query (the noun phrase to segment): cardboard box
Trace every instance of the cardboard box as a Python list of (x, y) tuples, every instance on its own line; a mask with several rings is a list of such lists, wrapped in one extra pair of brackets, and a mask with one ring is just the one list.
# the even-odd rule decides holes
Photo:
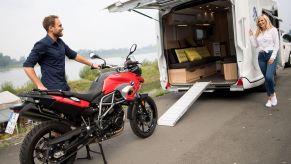
[(203, 72), (202, 76), (205, 77), (210, 76), (216, 73), (217, 71), (216, 67), (216, 63), (212, 64), (209, 64), (205, 66), (202, 70), (203, 70)]
[(193, 68), (187, 68), (189, 69), (182, 68), (184, 69), (169, 69), (168, 72), (169, 80), (171, 84), (179, 84), (192, 83), (200, 79), (205, 77), (210, 76), (216, 73), (216, 64), (214, 63), (210, 64), (209, 64)]
[(224, 76), (225, 80), (237, 80), (238, 76), (237, 71), (237, 64), (235, 63), (227, 63), (223, 64), (223, 66)]
[(183, 83), (190, 83), (195, 81), (199, 79), (200, 79), (201, 73), (202, 72), (201, 69), (197, 68), (198, 69), (195, 68), (191, 69), (169, 69), (168, 71), (169, 79), (170, 83), (176, 84)]

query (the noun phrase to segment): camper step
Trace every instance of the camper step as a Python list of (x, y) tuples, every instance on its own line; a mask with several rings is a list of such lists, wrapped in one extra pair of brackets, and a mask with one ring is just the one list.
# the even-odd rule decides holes
[(212, 84), (210, 85), (217, 86), (227, 86), (237, 83), (234, 81), (224, 81), (220, 82), (212, 82)]

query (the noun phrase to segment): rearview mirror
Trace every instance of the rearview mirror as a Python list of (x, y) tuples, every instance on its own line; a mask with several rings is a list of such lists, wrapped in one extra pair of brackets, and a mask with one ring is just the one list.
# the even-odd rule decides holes
[(106, 65), (106, 61), (98, 55), (93, 52), (90, 53), (90, 58), (93, 59), (100, 59), (104, 61), (104, 65)]
[(130, 49), (130, 53), (131, 55), (134, 51), (135, 53), (136, 47), (137, 49), (137, 44), (133, 44)]
[(125, 58), (128, 59), (131, 54), (134, 53), (137, 47), (137, 44), (133, 44), (130, 49), (130, 51), (127, 57)]
[(102, 58), (93, 52), (90, 53), (90, 58), (92, 59), (96, 59), (96, 58), (100, 59)]

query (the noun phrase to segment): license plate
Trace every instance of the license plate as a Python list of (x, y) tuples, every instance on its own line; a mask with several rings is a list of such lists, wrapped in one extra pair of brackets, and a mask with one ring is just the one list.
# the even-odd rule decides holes
[(10, 115), (8, 123), (6, 127), (6, 128), (5, 132), (11, 134), (13, 134), (15, 128), (17, 124), (18, 116), (19, 118), (19, 113), (14, 113), (13, 111)]

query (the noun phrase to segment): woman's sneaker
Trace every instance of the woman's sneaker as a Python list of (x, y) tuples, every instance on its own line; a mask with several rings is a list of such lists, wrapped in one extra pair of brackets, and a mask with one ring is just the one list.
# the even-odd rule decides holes
[(272, 103), (271, 100), (268, 100), (266, 104), (264, 105), (269, 108), (272, 107)]
[(271, 104), (272, 106), (276, 106), (277, 104), (277, 99), (275, 93), (271, 98)]

